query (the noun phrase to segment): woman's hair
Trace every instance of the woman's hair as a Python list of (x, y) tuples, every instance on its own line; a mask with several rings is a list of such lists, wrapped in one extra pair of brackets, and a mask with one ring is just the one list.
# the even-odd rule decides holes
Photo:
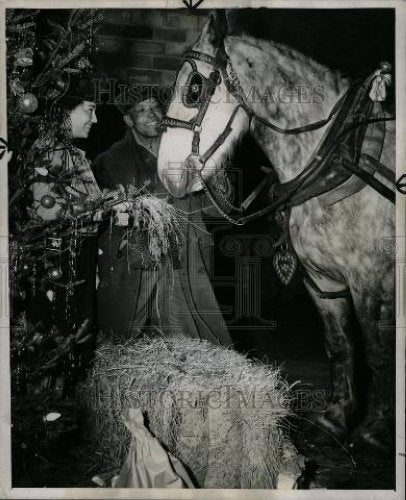
[(60, 102), (60, 105), (62, 109), (65, 113), (68, 113), (74, 109), (79, 105), (85, 100), (88, 100), (77, 97), (72, 96), (68, 96), (63, 98), (62, 98)]
[(72, 110), (82, 102), (87, 101), (95, 102), (96, 96), (96, 90), (94, 80), (89, 77), (82, 77), (80, 78), (71, 78), (68, 90), (67, 91), (60, 100), (59, 103), (60, 107), (66, 112), (68, 112)]

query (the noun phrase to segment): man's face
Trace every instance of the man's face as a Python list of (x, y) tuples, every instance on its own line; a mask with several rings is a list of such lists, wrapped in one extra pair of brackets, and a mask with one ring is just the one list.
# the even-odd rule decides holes
[(137, 132), (147, 137), (158, 137), (160, 134), (160, 130), (159, 126), (163, 115), (159, 102), (154, 98), (150, 98), (138, 103), (132, 107), (128, 114)]
[(95, 112), (96, 108), (96, 103), (88, 101), (83, 101), (71, 111), (70, 110), (70, 115), (72, 131), (72, 136), (75, 138), (87, 138), (89, 134), (91, 128), (94, 123), (97, 123), (97, 120)]

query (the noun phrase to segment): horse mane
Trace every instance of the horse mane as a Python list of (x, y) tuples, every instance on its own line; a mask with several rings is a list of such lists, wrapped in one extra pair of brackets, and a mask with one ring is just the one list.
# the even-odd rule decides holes
[[(249, 93), (248, 80), (253, 79), (258, 75), (268, 75), (272, 77), (272, 84), (277, 84), (293, 86), (314, 85), (320, 84), (322, 78), (323, 85), (336, 95), (341, 94), (350, 82), (337, 70), (330, 69), (308, 56), (291, 47), (273, 41), (255, 38), (249, 35), (244, 34), (240, 36), (227, 36), (224, 41), (224, 45), (234, 70), (238, 68), (245, 68), (247, 78), (240, 78), (240, 82), (245, 93)], [(263, 80), (255, 82), (263, 86)]]
[[(326, 116), (350, 83), (338, 71), (332, 70), (294, 49), (276, 42), (260, 39), (247, 35), (237, 36), (231, 35), (224, 38), (224, 46), (231, 63), (228, 69), (230, 75), (234, 76), (234, 83), (238, 83), (249, 106), (255, 114), (271, 121), (281, 128), (292, 128), (316, 121)], [(254, 120), (251, 130), (252, 135), (274, 165), (280, 175), (289, 178), (302, 169), (323, 134), (322, 129), (306, 134), (291, 136), (277, 134)], [(290, 103), (283, 99), (280, 91), (288, 93), (289, 88), (296, 97)], [(309, 100), (300, 100), (298, 96), (303, 89), (307, 92)]]

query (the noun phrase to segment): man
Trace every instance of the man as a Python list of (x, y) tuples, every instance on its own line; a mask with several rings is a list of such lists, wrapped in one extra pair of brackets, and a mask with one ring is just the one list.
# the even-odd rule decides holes
[[(114, 225), (103, 232), (100, 237), (99, 273), (101, 279), (97, 296), (99, 326), (105, 334), (128, 337), (139, 334), (147, 324), (168, 335), (180, 332), (188, 336), (207, 339), (213, 342), (229, 345), (231, 341), (223, 321), (209, 278), (207, 249), (212, 245), (211, 238), (204, 225), (201, 213), (201, 198), (192, 204), (191, 199), (177, 202), (181, 219), (184, 242), (181, 248), (158, 261), (151, 260), (141, 248), (143, 236), (140, 232), (133, 233), (129, 243), (126, 238), (127, 228)], [(123, 116), (128, 129), (125, 137), (96, 159), (94, 165), (94, 173), (101, 188), (115, 189), (119, 184), (139, 188), (145, 186), (149, 193), (164, 199), (169, 199), (157, 175), (157, 154), (160, 137), (160, 122), (163, 115), (153, 87), (145, 87), (137, 94), (138, 100)], [(199, 282), (196, 287), (196, 278)]]

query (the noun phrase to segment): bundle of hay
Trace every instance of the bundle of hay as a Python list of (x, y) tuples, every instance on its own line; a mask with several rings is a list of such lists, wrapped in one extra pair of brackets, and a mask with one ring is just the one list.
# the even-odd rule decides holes
[(128, 451), (130, 436), (122, 422), (122, 415), (130, 408), (141, 408), (145, 416), (146, 425), (165, 447), (185, 465), (198, 486), (206, 488), (276, 488), (279, 474), (294, 469), (296, 474), (301, 468), (294, 449), (283, 434), (282, 427), (289, 410), (288, 388), (281, 378), (278, 370), (248, 359), (237, 352), (202, 341), (179, 336), (172, 338), (157, 337), (152, 339), (129, 341), (121, 344), (109, 343), (99, 348), (89, 377), (81, 392), (88, 414), (88, 427), (98, 452), (104, 457), (100, 466), (119, 467)]
[(131, 204), (128, 212), (131, 217), (131, 231), (137, 231), (137, 236), (136, 240), (140, 240), (140, 234), (145, 234), (147, 241), (143, 243), (147, 246), (148, 253), (151, 257), (158, 260), (162, 255), (167, 255), (173, 248), (177, 248), (181, 241), (181, 233), (179, 219), (177, 210), (165, 200), (148, 194), (147, 195), (137, 196)]

